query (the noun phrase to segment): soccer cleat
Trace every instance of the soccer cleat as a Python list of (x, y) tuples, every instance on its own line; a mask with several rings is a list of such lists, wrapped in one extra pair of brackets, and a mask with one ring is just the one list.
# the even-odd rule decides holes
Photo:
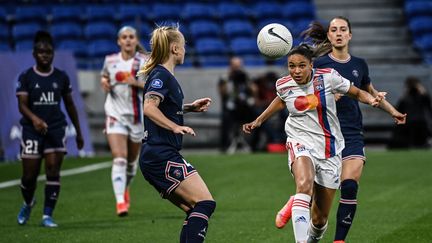
[(130, 205), (130, 197), (129, 188), (126, 188), (124, 195), (124, 199), (125, 203), (126, 204), (128, 209), (129, 209)]
[(345, 241), (343, 240), (336, 240), (332, 243), (345, 243)]
[(288, 201), (281, 210), (277, 213), (276, 217), (275, 222), (276, 227), (280, 229), (283, 228), (290, 219), (292, 215), (292, 207), (294, 199), (294, 196), (291, 196)]
[(43, 216), (43, 218), (41, 222), (41, 226), (51, 228), (58, 227), (58, 225), (56, 224), (51, 216)]
[(125, 203), (117, 203), (116, 207), (117, 211), (117, 215), (120, 217), (123, 217), (128, 215), (128, 205)]
[(27, 205), (25, 202), (21, 208), (19, 213), (17, 217), (17, 221), (19, 225), (25, 225), (28, 220), (29, 220), (32, 208), (35, 204), (36, 203), (34, 199), (30, 205)]

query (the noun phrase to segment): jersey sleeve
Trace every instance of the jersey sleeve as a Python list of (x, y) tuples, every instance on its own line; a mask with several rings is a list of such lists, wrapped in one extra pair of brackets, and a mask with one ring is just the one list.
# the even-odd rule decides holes
[(28, 95), (29, 87), (28, 80), (26, 77), (25, 72), (24, 72), (19, 75), (17, 80), (16, 83), (16, 95)]
[(350, 81), (349, 80), (342, 77), (336, 70), (332, 69), (330, 81), (332, 88), (333, 93), (340, 93), (344, 94), (347, 93), (351, 85)]
[(105, 77), (109, 77), (109, 74), (107, 62), (107, 57), (105, 57), (103, 67), (100, 73), (101, 76)]
[(145, 95), (153, 94), (159, 96), (162, 100), (163, 101), (165, 97), (167, 97), (169, 93), (170, 82), (169, 84), (170, 80), (168, 76), (160, 72), (150, 76), (149, 77), (147, 81), (148, 83), (148, 87), (145, 92)]
[(62, 95), (64, 95), (72, 93), (72, 86), (70, 82), (70, 80), (68, 76), (65, 72), (62, 72), (63, 80), (64, 80), (64, 84), (62, 92)]
[(361, 87), (365, 87), (367, 85), (371, 83), (371, 81), (369, 75), (369, 71), (367, 63), (363, 60), (362, 61), (362, 65), (364, 70), (364, 74), (362, 79), (361, 82)]

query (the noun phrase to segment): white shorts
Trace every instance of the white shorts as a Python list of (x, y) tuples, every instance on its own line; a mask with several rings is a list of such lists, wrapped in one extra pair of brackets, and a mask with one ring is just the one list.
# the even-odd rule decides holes
[(106, 117), (105, 132), (107, 134), (122, 134), (127, 135), (132, 142), (138, 143), (142, 142), (142, 140), (144, 136), (144, 128), (142, 123), (135, 123), (133, 117), (127, 117), (123, 119), (120, 121), (113, 117), (109, 116)]
[(297, 143), (287, 142), (288, 154), (288, 162), (290, 170), (292, 171), (292, 163), (294, 163), (295, 159), (301, 156), (305, 156), (311, 159), (314, 166), (315, 172), (315, 176), (314, 181), (318, 184), (327, 188), (338, 189), (340, 184), (340, 178), (342, 165), (342, 161), (341, 154), (336, 155), (327, 159), (319, 159), (310, 154), (310, 150), (305, 146), (301, 144)]

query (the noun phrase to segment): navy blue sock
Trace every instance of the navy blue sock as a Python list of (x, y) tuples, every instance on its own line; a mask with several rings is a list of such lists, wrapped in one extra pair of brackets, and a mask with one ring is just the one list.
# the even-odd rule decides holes
[(208, 225), (208, 221), (214, 211), (216, 207), (216, 201), (206, 200), (198, 202), (192, 210), (189, 216), (187, 225), (187, 229), (186, 242), (189, 243), (202, 243), (205, 239), (207, 231)]
[(29, 205), (31, 204), (34, 198), (34, 194), (36, 189), (36, 179), (34, 180), (29, 180), (22, 178), (21, 179), (21, 183), (20, 187), (22, 195), (26, 204)]
[(186, 212), (186, 217), (183, 223), (183, 225), (180, 235), (180, 243), (186, 243), (187, 235), (187, 228), (188, 218), (190, 214), (192, 211), (193, 210), (188, 210), (190, 211)]
[(357, 197), (358, 185), (356, 181), (351, 179), (348, 179), (341, 182), (341, 196), (339, 205), (337, 213), (337, 222), (336, 227), (335, 240), (345, 240), (345, 239), (352, 224), (355, 215), (357, 204)]
[(44, 215), (52, 216), (53, 211), (57, 202), (60, 190), (60, 180), (59, 176), (55, 177), (51, 177), (47, 176), (47, 179), (45, 187), (45, 194), (44, 211)]

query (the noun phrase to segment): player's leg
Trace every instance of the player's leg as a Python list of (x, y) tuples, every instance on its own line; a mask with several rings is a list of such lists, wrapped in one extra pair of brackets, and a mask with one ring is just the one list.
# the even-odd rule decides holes
[(127, 146), (128, 140), (127, 135), (116, 133), (108, 133), (107, 136), (113, 159), (113, 163), (111, 173), (112, 184), (116, 202), (117, 216), (127, 216), (128, 212), (127, 204), (125, 203), (124, 196), (126, 189), (127, 175), (126, 177), (127, 167)]
[(314, 243), (319, 241), (323, 236), (327, 228), (328, 217), (332, 204), (336, 189), (327, 188), (316, 183), (315, 182), (314, 189), (314, 193), (312, 201), (311, 212), (311, 222), (309, 226), (309, 231), (308, 229), (309, 234), (308, 243)]
[(352, 156), (355, 158), (351, 159), (344, 160), (342, 164), (341, 185), (340, 187), (341, 193), (337, 215), (336, 231), (334, 241), (344, 241), (348, 233), (353, 221), (356, 212), (357, 204), (357, 199), (358, 183), (360, 179), (362, 172), (364, 164), (364, 157), (358, 157)]
[(131, 123), (130, 125), (129, 123), (130, 133), (127, 146), (127, 160), (126, 183), (126, 187), (124, 197), (125, 202), (129, 208), (130, 204), (130, 192), (129, 187), (132, 181), (136, 174), (138, 165), (138, 160), (140, 149), (142, 145), (143, 131), (143, 126), (141, 123), (135, 124)]
[(62, 163), (64, 156), (64, 152), (53, 152), (44, 154), (45, 162), (45, 171), (46, 175), (45, 192), (45, 197), (43, 213), (42, 226), (49, 227), (57, 227), (57, 224), (53, 221), (52, 216), (57, 202), (59, 197), (60, 189), (60, 171)]
[(180, 243), (185, 243), (187, 242), (188, 220), (190, 214), (192, 210), (192, 206), (190, 205), (185, 201), (178, 195), (174, 193), (172, 193), (167, 196), (167, 199), (173, 203), (175, 205), (184, 211), (186, 214), (185, 220), (183, 222), (182, 229), (180, 235)]
[(310, 219), (310, 205), (311, 197), (313, 190), (315, 172), (313, 163), (310, 157), (304, 156), (299, 156), (301, 157), (296, 157), (295, 161), (291, 164), (291, 168), (294, 178), (296, 185), (296, 193), (294, 197), (292, 209), (292, 219), (294, 234), (296, 242), (306, 242), (307, 238), (307, 233), (309, 225)]

